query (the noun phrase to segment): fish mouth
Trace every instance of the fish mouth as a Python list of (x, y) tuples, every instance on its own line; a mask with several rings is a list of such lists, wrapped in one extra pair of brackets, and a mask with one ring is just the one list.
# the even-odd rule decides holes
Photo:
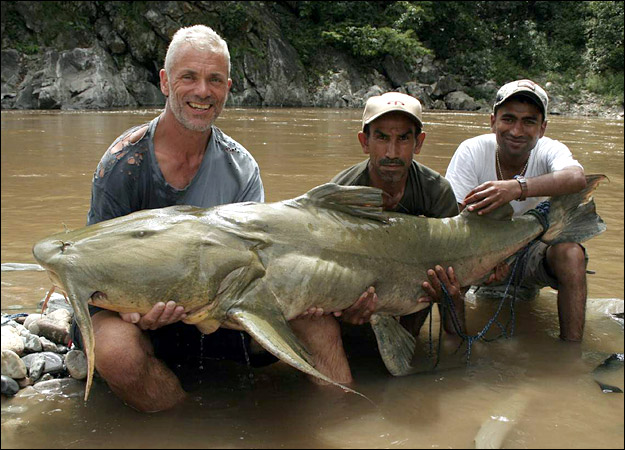
[(93, 305), (98, 305), (98, 302), (102, 302), (106, 301), (108, 297), (107, 296), (104, 292), (100, 291), (96, 291), (90, 295), (89, 299), (89, 303)]

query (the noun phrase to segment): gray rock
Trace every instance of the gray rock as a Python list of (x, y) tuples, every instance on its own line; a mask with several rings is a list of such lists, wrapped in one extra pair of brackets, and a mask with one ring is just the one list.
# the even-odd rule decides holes
[(21, 63), (21, 54), (13, 49), (1, 50), (0, 56), (1, 74), (1, 105), (3, 109), (12, 107), (13, 104), (17, 95), (18, 86), (23, 77), (23, 71)]
[(443, 100), (437, 99), (439, 100), (435, 100), (432, 104), (431, 109), (436, 110), (447, 110), (447, 106), (446, 104)]
[(478, 85), (473, 88), (477, 91), (478, 97), (480, 96), (488, 101), (492, 105), (494, 102), (496, 94), (500, 86), (493, 80), (489, 80), (484, 83)]
[(59, 355), (51, 352), (44, 352), (40, 353), (23, 356), (21, 360), (25, 362), (26, 367), (30, 369), (32, 363), (42, 356), (45, 358), (45, 364), (43, 372), (46, 373), (58, 373), (64, 370), (63, 358)]
[(136, 106), (136, 102), (127, 90), (111, 57), (99, 44), (89, 48), (78, 48), (63, 51), (49, 50), (27, 61), (31, 68), (20, 85), (15, 101), (15, 107), (19, 109), (32, 108), (47, 109), (51, 108), (74, 109), (97, 109), (127, 106)]
[(438, 80), (435, 85), (432, 95), (433, 97), (438, 98), (444, 97), (448, 94), (454, 91), (458, 91), (461, 87), (454, 77), (450, 75), (445, 75)]
[(55, 379), (54, 376), (48, 373), (44, 373), (39, 380), (39, 382), (43, 382), (53, 380)]
[(68, 371), (71, 377), (80, 380), (87, 378), (87, 360), (85, 355), (82, 351), (78, 350), (70, 350), (65, 357), (65, 363)]
[(1, 350), (10, 350), (18, 355), (22, 355), (24, 351), (24, 343), (17, 329), (13, 327), (9, 326), (1, 326)]
[(14, 352), (10, 350), (2, 350), (1, 355), (1, 374), (9, 377), (13, 379), (19, 379), (23, 378), (27, 376), (27, 368), (25, 364), (18, 355)]
[(429, 64), (423, 64), (414, 74), (415, 78), (422, 83), (431, 84), (437, 81), (440, 75), (440, 70), (433, 65)]
[(446, 105), (448, 109), (453, 110), (475, 111), (481, 107), (472, 97), (465, 93), (461, 91), (455, 91), (457, 92), (452, 92), (446, 95), (444, 99)]
[(70, 324), (72, 321), (72, 315), (68, 310), (64, 309), (57, 309), (53, 311), (46, 314), (46, 318), (54, 321), (60, 324)]
[(29, 328), (30, 324), (42, 318), (43, 317), (42, 314), (39, 314), (35, 313), (33, 314), (29, 314), (29, 315), (25, 320), (23, 326), (27, 329)]
[(1, 374), (1, 393), (4, 395), (12, 396), (16, 394), (19, 390), (19, 386), (17, 382), (11, 378)]
[(36, 354), (29, 362), (29, 376), (32, 380), (37, 381), (41, 377), (44, 372), (46, 360), (45, 356), (41, 354)]
[(25, 377), (16, 381), (21, 389), (23, 389), (34, 384), (34, 380), (33, 379), (29, 377)]
[(407, 69), (404, 63), (387, 54), (382, 63), (383, 69), (391, 83), (392, 87), (396, 88), (403, 85), (407, 82), (411, 80), (411, 75)]
[(44, 318), (42, 318), (31, 323), (28, 328), (31, 333), (48, 338), (49, 339), (56, 343), (67, 345), (69, 343), (70, 337), (69, 333), (70, 329), (69, 324), (61, 324)]
[(57, 344), (44, 337), (39, 337), (39, 339), (42, 345), (42, 351), (47, 352), (59, 353)]
[(26, 336), (22, 336), (24, 343), (24, 352), (29, 353), (41, 352), (43, 349), (42, 344), (39, 337), (30, 333)]
[(421, 84), (414, 82), (407, 82), (402, 87), (398, 89), (398, 91), (412, 96), (418, 99), (422, 105), (426, 109), (431, 109), (433, 102), (431, 98), (432, 91), (432, 87), (427, 84)]

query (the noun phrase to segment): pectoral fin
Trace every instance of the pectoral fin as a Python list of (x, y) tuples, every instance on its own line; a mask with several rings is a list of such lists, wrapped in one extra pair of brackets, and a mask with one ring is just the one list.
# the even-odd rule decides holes
[(391, 316), (385, 316), (374, 314), (371, 318), (371, 324), (376, 337), (380, 354), (387, 368), (392, 375), (397, 376), (402, 376), (411, 374), (417, 372), (411, 365), (414, 354), (416, 344), (416, 340), (396, 319)]
[(228, 313), (229, 319), (242, 327), (260, 344), (267, 350), (280, 359), (297, 369), (310, 375), (314, 376), (348, 391), (355, 392), (350, 389), (334, 381), (314, 368), (311, 356), (295, 335), (280, 311), (247, 311), (240, 308), (235, 308)]
[(253, 291), (254, 301), (242, 301), (235, 307), (228, 311), (227, 316), (229, 321), (235, 323), (246, 331), (261, 345), (269, 352), (298, 370), (318, 378), (326, 382), (339, 387), (346, 391), (359, 395), (370, 401), (367, 397), (331, 379), (314, 368), (314, 364), (310, 354), (295, 335), (291, 329), (283, 314), (276, 305), (277, 301), (274, 295), (262, 287)]

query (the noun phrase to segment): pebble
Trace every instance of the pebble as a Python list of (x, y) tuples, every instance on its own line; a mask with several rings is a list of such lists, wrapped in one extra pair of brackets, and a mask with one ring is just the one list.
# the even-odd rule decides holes
[(60, 324), (65, 323), (69, 325), (72, 321), (72, 314), (65, 309), (57, 309), (47, 314), (46, 317), (51, 320)]
[(43, 315), (36, 313), (2, 314), (2, 394), (9, 395), (26, 396), (50, 392), (69, 396), (84, 395), (84, 380), (87, 374), (87, 364), (84, 352), (70, 348), (69, 332), (74, 311), (61, 294), (53, 294)]
[(17, 382), (11, 378), (5, 375), (1, 375), (1, 394), (6, 395), (12, 396), (18, 393), (20, 388)]
[(24, 343), (24, 351), (27, 353), (31, 353), (42, 352), (43, 348), (40, 338), (36, 335), (30, 334), (30, 333), (26, 336), (22, 336)]
[(27, 376), (27, 368), (24, 362), (16, 353), (10, 350), (2, 350), (1, 355), (1, 375), (9, 377), (13, 379), (18, 379), (23, 378)]
[(34, 321), (28, 326), (28, 330), (33, 334), (46, 337), (56, 343), (67, 345), (69, 342), (69, 324), (58, 324), (60, 323), (47, 319), (46, 317)]
[(17, 329), (9, 325), (1, 326), (1, 350), (9, 350), (19, 355), (22, 355), (24, 351), (24, 343)]
[(44, 337), (39, 337), (40, 341), (42, 345), (42, 351), (50, 352), (59, 353), (57, 344)]
[(23, 326), (28, 329), (31, 323), (32, 323), (42, 318), (43, 317), (42, 314), (40, 314), (35, 313), (27, 316), (24, 321)]
[(46, 362), (45, 356), (41, 355), (42, 354), (38, 354), (33, 356), (29, 362), (29, 368), (28, 366), (29, 375), (31, 379), (36, 381), (41, 377), (44, 372), (45, 366), (45, 360)]
[(67, 353), (65, 359), (65, 363), (68, 371), (71, 377), (75, 379), (80, 380), (86, 379), (87, 375), (87, 360), (85, 355), (83, 351), (79, 350), (72, 350)]
[(32, 364), (36, 362), (43, 356), (45, 359), (45, 365), (42, 373), (50, 373), (52, 374), (64, 371), (64, 364), (63, 357), (55, 353), (49, 352), (42, 352), (40, 353), (27, 355), (22, 358), (26, 366), (30, 370)]

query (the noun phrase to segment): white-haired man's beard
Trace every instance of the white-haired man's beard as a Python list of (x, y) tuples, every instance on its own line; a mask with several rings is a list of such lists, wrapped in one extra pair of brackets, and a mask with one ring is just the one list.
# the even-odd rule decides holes
[[(176, 119), (186, 128), (192, 131), (201, 132), (205, 132), (211, 129), (211, 127), (220, 113), (225, 101), (220, 105), (216, 105), (214, 99), (210, 98), (204, 99), (184, 99), (180, 101), (174, 95), (170, 95), (167, 100), (169, 106)], [(205, 118), (195, 117), (188, 117), (185, 113), (185, 106), (187, 102), (202, 104), (202, 105), (211, 104), (210, 109), (212, 109), (212, 113)]]

